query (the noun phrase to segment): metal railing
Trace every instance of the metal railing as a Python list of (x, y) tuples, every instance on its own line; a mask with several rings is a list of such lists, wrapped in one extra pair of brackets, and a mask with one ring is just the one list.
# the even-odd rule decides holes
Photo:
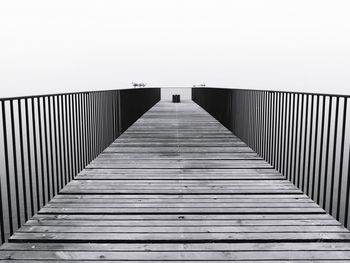
[(160, 100), (160, 89), (156, 88), (150, 89), (133, 89), (87, 92), (8, 98), (0, 99), (0, 122), (2, 126), (0, 132), (0, 244), (50, 200), (66, 184), (134, 122), (149, 109)]
[(290, 92), (251, 90), (210, 88), (192, 88), (192, 99), (229, 129), (298, 187), (302, 190), (323, 208), (346, 226), (349, 226), (350, 171), (350, 127), (349, 96)]

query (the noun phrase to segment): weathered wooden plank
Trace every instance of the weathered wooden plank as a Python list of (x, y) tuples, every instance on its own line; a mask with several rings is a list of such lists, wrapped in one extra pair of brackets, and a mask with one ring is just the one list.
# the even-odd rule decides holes
[(45, 207), (38, 213), (65, 214), (131, 214), (197, 214), (225, 214), (229, 213), (234, 214), (249, 214), (253, 213), (258, 214), (266, 214), (270, 213), (271, 214), (275, 213), (288, 214), (323, 213), (323, 211), (319, 208), (243, 208), (239, 209), (229, 208), (181, 208), (177, 209), (173, 208), (119, 208), (115, 209), (97, 208), (90, 208), (86, 207), (82, 208), (72, 208), (68, 207), (64, 208), (55, 208)]
[[(256, 260), (285, 260), (286, 254), (279, 251), (273, 251), (265, 252), (257, 251), (253, 253), (236, 251), (232, 252), (228, 251), (191, 251), (183, 252), (155, 251), (157, 252), (150, 251), (146, 253), (137, 251), (128, 252), (124, 251), (120, 252), (109, 251), (99, 252), (91, 252), (87, 251), (83, 252), (73, 251), (68, 251), (63, 254), (59, 254), (47, 251), (42, 251), (40, 258), (37, 253), (31, 251), (19, 251), (15, 252), (0, 252), (0, 259), (10, 255), (12, 259), (27, 259), (27, 258), (40, 260), (44, 259), (54, 259), (58, 260), (65, 259), (100, 260), (108, 260), (127, 261), (131, 260), (150, 261), (158, 260), (167, 261), (181, 260), (182, 261), (191, 261), (204, 260), (208, 261), (217, 260), (233, 260), (237, 261)], [(346, 259), (350, 259), (350, 251), (341, 251), (337, 253), (333, 251), (320, 251), (314, 252), (298, 251), (289, 253), (288, 260), (311, 260), (318, 259), (327, 260), (338, 259), (342, 260)]]
[(263, 201), (267, 199), (272, 200), (275, 202), (283, 202), (283, 200), (301, 201), (305, 201), (314, 202), (305, 195), (303, 194), (274, 195), (254, 194), (248, 196), (243, 194), (244, 195), (227, 195), (223, 194), (217, 195), (183, 195), (179, 194), (175, 195), (165, 195), (149, 194), (145, 195), (137, 194), (113, 195), (96, 195), (92, 194), (88, 195), (84, 195), (72, 194), (73, 195), (66, 194), (62, 195), (60, 194), (53, 197), (52, 201), (59, 199), (76, 199), (80, 200), (85, 199), (102, 199), (108, 202), (112, 199), (113, 201), (117, 201), (123, 202), (124, 199), (141, 200), (139, 201), (156, 200), (166, 202), (169, 200), (175, 200), (179, 202), (192, 201), (200, 202), (202, 200), (217, 200), (221, 203), (221, 200), (237, 200), (240, 202), (244, 202), (244, 200), (251, 200), (255, 202)]
[[(6, 263), (14, 263), (12, 262), (20, 263), (24, 262), (27, 263), (34, 263), (43, 262), (42, 260), (34, 260), (20, 259), (12, 260), (14, 259), (6, 260), (7, 259), (0, 261)], [(209, 263), (207, 262), (216, 263), (221, 263), (242, 262), (242, 260), (227, 260), (212, 260), (211, 261), (205, 260), (196, 260), (195, 263)], [(101, 262), (108, 263), (121, 262), (136, 263), (140, 263), (149, 262), (149, 260), (143, 261), (145, 260), (126, 260), (128, 261), (122, 260), (118, 261), (118, 260), (104, 260)], [(176, 263), (193, 262), (193, 260), (188, 260), (184, 259), (182, 260), (150, 260), (154, 263), (158, 263), (169, 262)], [(294, 262), (303, 263), (323, 263), (326, 261), (321, 259), (319, 260), (309, 259), (311, 260), (293, 260)], [(337, 259), (327, 259), (326, 262), (339, 263), (349, 262), (347, 259), (343, 260)], [(100, 263), (101, 259), (97, 260), (79, 260), (79, 262), (84, 263)], [(62, 258), (59, 262), (72, 263), (76, 263), (78, 260), (74, 260), (64, 259), (62, 262)], [(263, 263), (276, 263), (277, 260), (264, 260)], [(45, 262), (57, 262), (57, 259), (44, 259)], [(244, 263), (256, 263), (256, 260), (244, 260)], [(290, 260), (278, 260), (277, 262), (282, 263), (290, 263)], [(105, 258), (102, 253), (101, 258)]]
[(222, 152), (226, 153), (249, 152), (253, 152), (252, 148), (246, 147), (219, 147), (215, 146), (209, 147), (202, 147), (184, 146), (180, 147), (176, 146), (171, 147), (167, 146), (159, 147), (139, 147), (131, 146), (129, 147), (109, 147), (104, 150), (105, 153), (116, 152), (123, 153), (127, 153), (131, 152), (134, 153), (141, 152), (145, 153), (150, 152), (164, 152), (162, 153), (172, 152), (187, 153), (187, 152), (191, 153), (196, 152), (202, 153)]
[(210, 159), (219, 160), (223, 159), (228, 160), (243, 160), (256, 159), (261, 160), (262, 158), (255, 153), (248, 153), (250, 152), (244, 153), (178, 153), (156, 153), (152, 154), (148, 153), (113, 153), (115, 154), (106, 153), (102, 154), (97, 158), (93, 161), (103, 161), (101, 162), (123, 160), (125, 161), (129, 159), (136, 159), (145, 160), (143, 159), (152, 160), (157, 160), (161, 159), (170, 160), (176, 159), (185, 160), (189, 160), (193, 159), (198, 160), (212, 160)]
[(130, 179), (133, 177), (139, 177), (142, 179), (151, 179), (145, 176), (158, 177), (156, 178), (164, 180), (168, 178), (173, 179), (181, 178), (181, 180), (192, 179), (197, 179), (197, 180), (209, 178), (212, 179), (227, 179), (231, 180), (238, 179), (252, 180), (252, 178), (261, 179), (272, 178), (285, 179), (282, 175), (278, 173), (273, 169), (253, 169), (249, 168), (239, 169), (157, 169), (153, 168), (149, 169), (115, 169), (112, 168), (108, 169), (85, 169), (79, 173), (78, 177), (85, 175), (96, 175), (96, 178), (103, 180), (104, 176), (108, 176), (113, 179), (117, 180), (119, 176), (126, 176)]
[[(278, 176), (282, 175), (278, 173), (273, 168), (268, 169), (264, 168), (264, 169), (251, 168), (235, 169), (228, 169), (230, 168), (224, 169), (217, 168), (205, 169), (201, 168), (171, 169), (158, 169), (160, 168), (142, 169), (132, 168), (130, 169), (100, 169), (101, 173), (113, 173), (117, 174), (120, 173), (124, 174), (127, 173), (132, 174), (136, 173), (143, 174), (158, 174), (165, 175), (169, 174), (174, 175), (199, 175), (203, 176), (208, 175), (221, 175), (223, 174), (232, 176), (237, 175), (242, 175), (240, 174), (248, 175), (252, 174), (257, 175), (261, 175), (272, 174)], [(100, 170), (94, 169), (95, 170), (89, 169), (84, 169), (80, 174), (89, 173), (96, 173)]]
[(205, 189), (190, 190), (186, 189), (160, 189), (156, 188), (143, 190), (142, 188), (122, 189), (92, 189), (70, 188), (70, 189), (66, 188), (61, 191), (62, 194), (66, 193), (71, 194), (114, 194), (112, 195), (119, 194), (127, 194), (139, 192), (141, 194), (155, 194), (153, 193), (162, 194), (176, 194), (180, 193), (185, 194), (248, 194), (246, 195), (259, 193), (264, 194), (292, 194), (301, 193), (301, 190), (283, 190), (277, 189), (269, 190), (253, 189), (239, 190), (241, 189), (235, 190), (229, 190), (231, 189), (226, 190), (214, 189), (215, 190)]
[(342, 226), (322, 225), (315, 226), (315, 225), (302, 226), (304, 225), (282, 226), (275, 225), (271, 226), (266, 225), (262, 226), (192, 226), (194, 225), (186, 226), (129, 226), (131, 225), (123, 226), (103, 226), (99, 225), (95, 226), (74, 226), (64, 225), (62, 226), (58, 225), (54, 226), (36, 225), (24, 225), (17, 233), (29, 233), (33, 232), (38, 233), (158, 233), (232, 233), (345, 233), (349, 232)]
[(125, 220), (90, 220), (86, 219), (82, 220), (65, 220), (52, 218), (48, 220), (42, 217), (36, 217), (26, 222), (26, 226), (76, 226), (74, 227), (83, 226), (112, 226), (116, 227), (125, 226), (131, 227), (140, 226), (146, 227), (147, 226), (159, 227), (164, 226), (212, 226), (340, 226), (341, 224), (335, 220), (332, 219), (328, 220), (319, 220), (315, 219), (307, 220), (298, 220), (294, 219), (286, 220), (275, 219), (271, 220), (252, 219), (240, 220), (170, 220), (137, 220), (133, 219)]
[(113, 208), (161, 208), (165, 207), (168, 208), (226, 208), (267, 208), (271, 207), (280, 208), (289, 208), (293, 207), (308, 208), (315, 208), (319, 207), (313, 202), (303, 203), (278, 203), (260, 202), (228, 203), (198, 203), (194, 202), (180, 203), (171, 203), (167, 202), (151, 203), (136, 202), (122, 203), (114, 203), (98, 202), (94, 203), (90, 202), (80, 202), (70, 201), (72, 202), (49, 203), (45, 208), (59, 208), (63, 207), (68, 208), (77, 207), (94, 208), (92, 207), (108, 208), (112, 209)]
[(50, 214), (38, 214), (33, 217), (34, 219), (43, 220), (59, 219), (60, 220), (94, 220), (98, 221), (105, 220), (137, 220), (157, 222), (160, 221), (166, 221), (170, 222), (177, 221), (192, 221), (199, 220), (203, 221), (210, 220), (259, 220), (263, 221), (266, 220), (278, 220), (282, 221), (287, 220), (336, 220), (329, 215), (324, 213), (320, 214), (283, 214), (276, 213), (272, 214), (174, 214), (176, 215), (168, 214), (110, 214), (112, 215), (104, 214), (56, 214), (58, 215)]
[(272, 242), (260, 243), (175, 243), (171, 244), (163, 243), (113, 243), (115, 244), (107, 243), (41, 243), (39, 242), (34, 245), (26, 243), (7, 243), (0, 247), (0, 250), (19, 251), (82, 251), (138, 251), (142, 250), (153, 251), (179, 252), (184, 251), (243, 251), (251, 252), (258, 251), (309, 251), (335, 251), (339, 250), (344, 251), (350, 251), (349, 242), (299, 242), (290, 242), (276, 243)]
[(136, 186), (141, 185), (141, 186), (145, 185), (168, 186), (205, 186), (240, 186), (238, 187), (273, 186), (280, 187), (284, 186), (293, 188), (295, 187), (286, 180), (274, 180), (270, 181), (262, 180), (219, 180), (221, 179), (213, 180), (188, 180), (184, 181), (180, 179), (164, 180), (159, 179), (155, 180), (150, 179), (148, 180), (130, 180), (126, 179), (121, 181), (101, 180), (87, 180), (75, 180), (70, 183), (69, 182), (69, 186), (80, 186), (95, 185), (93, 186), (104, 185), (112, 186), (119, 185), (131, 185)]
[(115, 204), (120, 203), (120, 204), (135, 203), (145, 203), (160, 204), (164, 203), (168, 204), (170, 203), (185, 204), (193, 203), (200, 204), (208, 204), (206, 203), (215, 204), (227, 204), (238, 203), (242, 204), (247, 203), (247, 204), (252, 203), (297, 203), (314, 203), (308, 199), (276, 199), (268, 198), (270, 199), (256, 198), (249, 198), (249, 196), (246, 198), (211, 198), (213, 199), (205, 198), (181, 198), (176, 195), (172, 198), (164, 198), (160, 199), (154, 198), (120, 198), (97, 198), (95, 197), (87, 198), (91, 196), (89, 195), (83, 198), (73, 198), (69, 197), (75, 195), (71, 195), (66, 198), (65, 199), (66, 195), (61, 195), (60, 194), (61, 198), (53, 198), (50, 202), (50, 204), (57, 203), (111, 203)]
[(243, 168), (271, 168), (271, 165), (261, 160), (209, 160), (190, 160), (180, 160), (182, 159), (174, 160), (164, 160), (160, 159), (155, 161), (149, 160), (131, 160), (125, 161), (121, 160), (120, 162), (116, 161), (116, 162), (113, 161), (105, 163), (103, 162), (93, 162), (88, 165), (87, 168), (96, 168), (100, 169), (102, 168), (106, 169), (111, 168), (117, 169), (118, 168), (133, 168), (137, 167), (138, 169), (157, 168), (169, 169), (176, 168), (174, 169), (193, 168), (208, 168), (206, 169), (217, 168), (223, 169), (228, 168), (234, 168), (238, 169)]
[(10, 239), (11, 242), (33, 242), (46, 240), (48, 242), (62, 242), (66, 241), (73, 242), (125, 242), (138, 240), (142, 242), (148, 241), (153, 242), (158, 241), (167, 242), (212, 242), (245, 242), (262, 241), (267, 242), (304, 241), (308, 240), (313, 241), (336, 241), (349, 240), (350, 236), (350, 232), (326, 232), (308, 232), (288, 233), (284, 232), (274, 233), (267, 233), (263, 232), (253, 233), (190, 233), (129, 233), (95, 233), (65, 233), (61, 232), (57, 233), (40, 233), (32, 232), (26, 233), (16, 232)]

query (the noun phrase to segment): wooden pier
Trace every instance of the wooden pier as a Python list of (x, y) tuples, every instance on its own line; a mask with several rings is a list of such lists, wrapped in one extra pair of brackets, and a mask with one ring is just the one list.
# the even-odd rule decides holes
[(0, 249), (0, 262), (168, 262), (350, 262), (350, 232), (328, 214), (229, 131), (197, 105), (192, 102), (173, 103), (160, 102), (144, 115), (93, 161), (55, 197), (8, 240)]

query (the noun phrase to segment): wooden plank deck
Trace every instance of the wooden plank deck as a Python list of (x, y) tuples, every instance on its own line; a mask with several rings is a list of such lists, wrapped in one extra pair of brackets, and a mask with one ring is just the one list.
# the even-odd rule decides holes
[(9, 241), (0, 248), (0, 261), (5, 262), (150, 262), (305, 262), (350, 262), (350, 233), (335, 220), (274, 169), (241, 141), (198, 106), (190, 101), (177, 104), (161, 102), (143, 116), (72, 181), (47, 205), (12, 236)]

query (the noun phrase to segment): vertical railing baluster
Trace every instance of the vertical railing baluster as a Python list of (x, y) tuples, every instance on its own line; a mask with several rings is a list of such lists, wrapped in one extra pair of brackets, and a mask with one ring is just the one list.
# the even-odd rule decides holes
[(290, 126), (291, 132), (290, 139), (290, 143), (288, 146), (288, 157), (289, 157), (287, 170), (288, 174), (288, 180), (292, 181), (293, 183), (292, 172), (293, 152), (294, 142), (294, 134), (295, 126), (296, 126), (294, 122), (295, 118), (294, 119), (295, 112), (295, 108), (296, 102), (295, 104), (296, 97), (294, 93), (292, 94), (291, 111), (291, 119)]
[[(109, 131), (108, 133), (109, 128), (108, 121), (109, 114), (108, 113), (105, 109), (108, 107), (109, 107), (109, 101), (107, 96), (105, 96), (107, 95), (102, 93), (101, 92), (100, 97), (98, 104), (102, 105), (101, 106), (101, 112), (102, 120), (101, 120), (103, 124), (100, 129), (100, 138), (102, 138), (102, 139), (99, 143), (99, 152), (101, 152), (106, 146), (108, 142), (109, 136)], [(106, 103), (102, 103), (103, 100)]]
[(266, 158), (269, 163), (271, 163), (271, 121), (272, 103), (272, 94), (271, 92), (267, 92), (267, 108), (268, 106), (267, 115), (266, 131), (267, 135), (267, 142), (266, 146), (267, 150)]
[(292, 94), (288, 93), (286, 94), (285, 95), (285, 116), (284, 120), (285, 126), (285, 130), (283, 144), (283, 166), (282, 173), (287, 179), (287, 173), (288, 157), (289, 159), (288, 152), (288, 148), (290, 137), (290, 99), (291, 95)]
[(299, 121), (300, 98), (300, 94), (297, 94), (296, 97), (296, 103), (295, 122), (295, 139), (293, 147), (294, 156), (293, 157), (293, 168), (292, 181), (296, 186), (297, 182), (297, 158), (298, 140), (298, 135), (300, 130)]
[(90, 153), (89, 157), (88, 162), (93, 159), (94, 149), (93, 141), (94, 131), (95, 127), (93, 125), (94, 121), (93, 116), (93, 105), (94, 93), (89, 93), (88, 100), (88, 116), (89, 128), (88, 132), (89, 134), (88, 139), (91, 146), (90, 149)]
[(96, 153), (96, 152), (100, 150), (101, 140), (101, 132), (103, 116), (102, 117), (101, 111), (102, 105), (98, 102), (100, 102), (101, 93), (99, 92), (95, 94), (94, 99), (94, 105), (93, 114), (94, 118), (93, 123), (95, 123), (98, 125), (94, 125), (94, 146), (95, 144), (94, 153), (94, 158)]
[(268, 158), (269, 162), (273, 167), (273, 157), (272, 159), (273, 151), (273, 127), (274, 109), (274, 94), (273, 92), (269, 92), (269, 101), (270, 99), (269, 108), (269, 116), (268, 121), (269, 119), (268, 125), (269, 135), (268, 154)]
[(106, 120), (107, 126), (106, 133), (108, 134), (107, 139), (107, 140), (106, 144), (104, 148), (108, 146), (110, 144), (113, 137), (113, 121), (111, 117), (111, 111), (107, 109), (112, 109), (112, 99), (111, 101), (112, 96), (111, 95), (113, 94), (105, 94), (106, 98), (108, 102), (108, 107), (105, 107), (105, 110), (106, 114), (108, 117)]
[(43, 206), (46, 204), (45, 185), (45, 177), (44, 166), (45, 168), (44, 161), (44, 150), (45, 152), (43, 141), (42, 121), (41, 108), (40, 98), (38, 98), (37, 108), (38, 112), (39, 138), (40, 158), (40, 165), (41, 171), (40, 169), (41, 175), (41, 194), (42, 204)]
[[(90, 103), (89, 101), (90, 110), (89, 115), (90, 113), (90, 124), (91, 130), (90, 130), (91, 150), (91, 157), (89, 158), (90, 160), (94, 158), (97, 146), (96, 134), (98, 129), (98, 122), (96, 116), (97, 112), (96, 108), (96, 101), (98, 94), (98, 93), (94, 92), (96, 93), (90, 93)], [(95, 124), (97, 125), (92, 125)]]
[(59, 130), (58, 115), (60, 113), (57, 113), (58, 103), (58, 96), (53, 96), (53, 103), (52, 101), (53, 107), (53, 128), (54, 132), (53, 133), (55, 149), (55, 165), (56, 183), (56, 193), (58, 193), (59, 192), (62, 185), (60, 183), (60, 172), (59, 157), (60, 153), (58, 147), (59, 149), (58, 142), (58, 128)]
[(253, 111), (254, 117), (254, 124), (253, 131), (255, 131), (254, 134), (254, 149), (257, 153), (258, 151), (258, 132), (257, 134), (258, 127), (257, 123), (258, 117), (257, 119), (258, 111), (258, 106), (257, 93), (256, 91), (252, 91), (253, 101), (254, 113)]
[(12, 206), (11, 187), (10, 171), (9, 164), (9, 153), (8, 144), (7, 127), (6, 112), (5, 101), (2, 101), (2, 118), (3, 134), (4, 142), (3, 140), (4, 146), (4, 155), (5, 171), (7, 196), (7, 200), (8, 218), (10, 235), (12, 235), (14, 231), (13, 222), (13, 218), (12, 220), (13, 214)]
[(83, 166), (81, 167), (85, 167), (87, 165), (88, 155), (88, 148), (89, 146), (87, 140), (87, 134), (88, 126), (86, 114), (87, 112), (86, 107), (87, 95), (88, 94), (84, 93), (81, 98), (82, 109), (81, 122), (81, 128), (83, 131), (83, 136), (82, 149), (84, 157), (83, 160)]
[(281, 108), (281, 93), (279, 92), (277, 93), (276, 94), (277, 98), (276, 105), (277, 119), (275, 127), (275, 131), (276, 137), (275, 142), (274, 153), (275, 151), (274, 158), (275, 168), (278, 172), (280, 168), (279, 165), (279, 159), (281, 158), (279, 148), (280, 150), (280, 129), (282, 120), (282, 116), (283, 112)]
[(48, 159), (50, 155), (50, 165), (51, 177), (50, 179), (51, 185), (48, 185), (49, 193), (50, 193), (48, 199), (49, 200), (56, 194), (55, 189), (54, 169), (54, 165), (53, 147), (52, 125), (52, 120), (51, 101), (52, 96), (49, 96), (47, 97), (48, 101), (48, 119), (49, 139), (49, 149), (50, 153), (49, 156), (47, 156)]
[(263, 118), (264, 100), (263, 102), (264, 97), (264, 93), (262, 91), (260, 92), (259, 93), (259, 106), (260, 110), (259, 115), (259, 127), (260, 133), (259, 131), (260, 143), (260, 151), (259, 153), (261, 157), (264, 157), (264, 127)]
[[(27, 183), (25, 170), (24, 155), (23, 131), (22, 109), (21, 100), (22, 99), (20, 99), (18, 100), (17, 100), (18, 120), (19, 145), (20, 153), (20, 164), (21, 162), (20, 168), (21, 166), (22, 184), (23, 206), (24, 212), (23, 210), (24, 217), (24, 221), (27, 221), (29, 217), (28, 207), (27, 196)], [(19, 202), (20, 199), (16, 200)]]
[(68, 107), (69, 131), (70, 151), (71, 162), (70, 173), (70, 179), (68, 180), (72, 180), (74, 178), (76, 171), (76, 163), (75, 146), (75, 142), (73, 125), (74, 121), (73, 119), (72, 104), (73, 96), (72, 94), (68, 94)]
[[(338, 183), (337, 192), (337, 200), (336, 205), (337, 203), (336, 214), (336, 219), (339, 220), (340, 218), (340, 212), (341, 198), (342, 190), (343, 172), (343, 168), (345, 163), (344, 156), (346, 127), (347, 119), (347, 103), (348, 99), (344, 97), (343, 102), (343, 114), (342, 123), (341, 140), (340, 159), (339, 157), (340, 162), (339, 173)], [(350, 161), (348, 164), (350, 169)]]
[(280, 137), (279, 146), (279, 150), (278, 154), (279, 158), (279, 168), (278, 172), (283, 173), (285, 156), (284, 146), (284, 142), (286, 141), (286, 136), (285, 138), (286, 132), (286, 111), (287, 107), (286, 98), (286, 93), (281, 93), (281, 105), (280, 107), (282, 108), (281, 119), (281, 124), (279, 128)]
[(278, 94), (279, 93), (275, 92), (273, 94), (273, 109), (274, 107), (273, 114), (273, 118), (271, 123), (273, 139), (272, 141), (273, 143), (271, 159), (271, 162), (274, 168), (276, 169), (276, 157), (277, 133), (277, 128), (279, 124), (279, 120), (278, 107), (277, 109), (278, 103)]
[(70, 119), (69, 121), (68, 102), (68, 94), (66, 94), (64, 95), (65, 109), (64, 107), (65, 115), (65, 128), (66, 146), (66, 160), (67, 158), (66, 167), (67, 165), (66, 172), (67, 173), (66, 176), (67, 179), (66, 183), (70, 182), (71, 174), (71, 167), (72, 159), (70, 150), (71, 144), (69, 132), (69, 127)]
[(61, 117), (62, 100), (62, 96), (60, 95), (58, 96), (57, 97), (57, 127), (58, 147), (58, 151), (59, 163), (58, 163), (60, 174), (59, 178), (60, 180), (60, 188), (62, 188), (64, 184), (63, 178), (64, 176), (64, 168), (63, 161), (62, 140), (63, 142), (62, 135), (62, 126), (61, 121), (62, 115)]
[(82, 114), (83, 110), (82, 103), (82, 94), (78, 94), (76, 97), (76, 106), (77, 122), (78, 146), (79, 166), (79, 172), (82, 170), (84, 161), (83, 141), (84, 134), (82, 130)]
[[(314, 145), (313, 158), (312, 181), (311, 194), (311, 198), (315, 200), (316, 199), (315, 197), (316, 171), (317, 158), (318, 140), (319, 121), (319, 113), (320, 97), (318, 94), (316, 97), (315, 120), (315, 128)], [(309, 168), (309, 173), (310, 175), (311, 171)]]
[(333, 150), (331, 167), (331, 171), (330, 194), (330, 199), (329, 208), (330, 214), (333, 214), (333, 200), (334, 194), (333, 196), (334, 188), (334, 180), (335, 170), (336, 156), (338, 132), (338, 127), (339, 119), (338, 121), (339, 111), (339, 97), (336, 97), (335, 116), (334, 123), (334, 127), (333, 146)]
[(261, 157), (261, 147), (260, 143), (261, 133), (261, 126), (260, 122), (261, 118), (260, 116), (261, 112), (260, 105), (260, 93), (259, 91), (255, 91), (256, 107), (256, 130), (257, 128), (256, 137), (256, 144), (257, 152)]
[(40, 208), (40, 198), (39, 179), (39, 166), (37, 142), (36, 122), (35, 113), (35, 99), (33, 96), (31, 99), (31, 112), (32, 116), (33, 134), (33, 141), (34, 165), (35, 182), (36, 186), (36, 210), (37, 212)]
[(116, 99), (115, 94), (116, 94), (113, 90), (112, 92), (111, 96), (112, 104), (112, 108), (111, 112), (113, 125), (112, 133), (113, 138), (117, 137), (116, 136), (116, 129), (117, 131), (116, 123), (117, 123), (115, 118), (116, 106)]
[(108, 105), (108, 100), (106, 96), (106, 94), (100, 93), (99, 92), (99, 96), (97, 100), (97, 105), (101, 106), (100, 107), (100, 111), (98, 116), (100, 116), (101, 125), (99, 128), (99, 136), (97, 137), (98, 143), (98, 152), (101, 152), (104, 148), (107, 142), (108, 138), (108, 132), (106, 128), (106, 121), (108, 114), (105, 110), (105, 106), (106, 108)]
[(29, 217), (31, 217), (34, 213), (34, 197), (33, 192), (34, 186), (33, 182), (32, 163), (32, 157), (31, 159), (32, 154), (32, 150), (30, 137), (29, 112), (28, 102), (29, 98), (25, 98), (24, 100), (25, 106), (25, 114), (26, 132), (27, 152), (28, 171), (29, 187), (30, 207), (31, 207)]
[[(311, 170), (312, 164), (311, 160), (313, 136), (314, 118), (314, 95), (311, 95), (310, 117), (310, 128), (309, 132), (308, 149), (308, 165), (306, 169), (305, 175), (306, 185), (306, 194), (309, 195), (310, 191), (310, 183), (312, 175), (311, 174)], [(304, 151), (305, 153), (306, 145), (306, 140), (305, 142), (305, 147)], [(306, 157), (306, 152), (305, 154), (305, 159)], [(316, 147), (316, 144), (313, 146)], [(306, 159), (303, 161), (306, 162)]]
[(323, 202), (322, 206), (325, 210), (326, 209), (327, 193), (328, 172), (329, 164), (329, 158), (330, 138), (331, 127), (332, 115), (332, 105), (333, 99), (330, 95), (329, 97), (329, 102), (327, 124), (327, 133), (326, 146), (325, 165), (324, 179), (323, 196)]
[(46, 98), (48, 97), (43, 97), (43, 110), (44, 128), (44, 134), (45, 148), (46, 172), (46, 180), (47, 186), (46, 184), (47, 192), (46, 190), (47, 196), (47, 200), (49, 201), (51, 195), (50, 190), (50, 179), (49, 166), (49, 162), (48, 145), (47, 124), (47, 118), (46, 114), (47, 109), (46, 104)]
[(245, 110), (247, 113), (246, 125), (247, 141), (247, 145), (252, 145), (251, 130), (252, 126), (250, 117), (251, 111), (250, 93), (248, 90), (245, 95), (245, 101), (246, 103), (244, 104), (245, 108)]
[(264, 150), (263, 158), (266, 159), (267, 157), (267, 136), (268, 138), (267, 131), (267, 107), (268, 107), (267, 103), (268, 101), (267, 92), (264, 92), (264, 96), (263, 103), (264, 101), (263, 116), (264, 134), (264, 142), (263, 146)]
[[(305, 106), (304, 124), (303, 126), (304, 131), (303, 144), (299, 144), (304, 146), (303, 147), (303, 151), (301, 146), (300, 148), (299, 155), (299, 164), (301, 168), (299, 172), (300, 172), (300, 181), (301, 188), (305, 193), (305, 181), (306, 175), (305, 177), (306, 162), (307, 160), (306, 155), (306, 151), (307, 147), (306, 147), (308, 140), (307, 141), (308, 127), (308, 120), (309, 113), (308, 115), (309, 103), (309, 95), (305, 95), (305, 101), (306, 99)], [(302, 166), (301, 164), (302, 162)]]
[(344, 216), (344, 226), (347, 227), (348, 227), (349, 215), (349, 208), (350, 190), (350, 148), (349, 146), (348, 159), (348, 167), (347, 176), (346, 191), (345, 195)]
[(13, 100), (10, 100), (10, 120), (11, 125), (12, 151), (13, 165), (14, 179), (15, 187), (16, 207), (17, 228), (19, 228), (21, 224), (21, 214), (20, 206), (19, 185), (19, 180), (18, 169), (17, 164), (18, 166), (17, 157), (17, 145), (15, 125), (14, 112)]
[(79, 132), (77, 126), (77, 113), (78, 115), (76, 108), (77, 107), (76, 102), (77, 104), (76, 100), (77, 94), (72, 94), (71, 100), (72, 114), (72, 130), (74, 145), (74, 156), (73, 154), (74, 162), (74, 176), (78, 174), (80, 172), (79, 169), (79, 159), (78, 142), (78, 136)]
[(88, 164), (88, 160), (92, 159), (91, 158), (91, 148), (90, 133), (91, 129), (90, 122), (90, 114), (89, 112), (91, 107), (90, 106), (90, 95), (88, 92), (84, 97), (84, 106), (85, 110), (84, 115), (84, 123), (86, 128), (83, 129), (86, 130), (85, 135), (86, 135), (85, 142), (87, 152), (85, 161), (84, 166)]
[(5, 220), (5, 216), (3, 208), (3, 200), (2, 195), (3, 197), (2, 190), (2, 177), (0, 177), (0, 244), (4, 243), (5, 241), (5, 225), (4, 227)]
[(62, 164), (63, 176), (64, 181), (63, 185), (66, 185), (68, 180), (68, 174), (67, 170), (68, 164), (67, 148), (66, 131), (66, 110), (65, 99), (65, 95), (62, 95), (61, 98), (61, 115), (62, 125), (61, 129), (62, 135), (62, 146), (63, 160)]
[(323, 164), (323, 156), (324, 148), (323, 150), (324, 137), (324, 133), (325, 115), (325, 110), (326, 100), (326, 96), (322, 96), (322, 106), (321, 125), (321, 129), (320, 144), (319, 153), (320, 151), (319, 158), (318, 183), (317, 190), (318, 188), (317, 195), (317, 203), (321, 204), (320, 203), (321, 187), (322, 166)]
[(299, 129), (298, 136), (299, 139), (298, 144), (299, 144), (298, 149), (298, 165), (296, 166), (297, 180), (298, 183), (297, 184), (298, 188), (302, 188), (303, 186), (301, 183), (301, 174), (300, 167), (301, 169), (301, 164), (302, 158), (301, 160), (302, 150), (302, 145), (303, 139), (302, 135), (304, 127), (303, 122), (304, 124), (304, 96), (302, 93), (301, 97), (301, 101), (300, 116), (299, 126), (298, 131)]

